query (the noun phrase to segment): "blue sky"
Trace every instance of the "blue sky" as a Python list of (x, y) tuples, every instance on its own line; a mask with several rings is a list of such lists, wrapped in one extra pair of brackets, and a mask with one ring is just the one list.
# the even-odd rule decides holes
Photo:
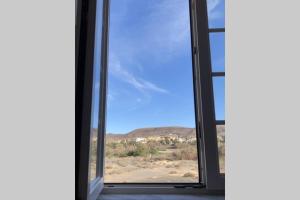
[[(126, 133), (137, 128), (149, 127), (174, 126), (195, 127), (194, 104), (192, 74), (191, 48), (188, 6), (188, 0), (111, 0), (110, 21), (108, 81), (107, 116), (107, 121), (106, 130), (110, 133)], [(210, 0), (208, 3), (208, 8), (210, 19), (210, 27), (217, 27), (224, 26), (224, 3), (220, 0)], [(215, 70), (224, 70), (224, 50), (219, 50), (223, 39), (218, 36), (214, 36), (218, 39), (210, 38), (216, 42), (212, 50), (213, 65)], [(224, 118), (223, 104), (224, 96), (222, 93), (222, 80), (214, 81), (216, 96), (217, 118)]]

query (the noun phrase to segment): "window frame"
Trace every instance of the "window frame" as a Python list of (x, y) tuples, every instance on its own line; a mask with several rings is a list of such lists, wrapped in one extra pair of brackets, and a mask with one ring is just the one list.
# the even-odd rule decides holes
[[(224, 33), (225, 36), (225, 27), (221, 28), (209, 28), (209, 34), (215, 34)], [(213, 71), (212, 69), (212, 80), (213, 78), (224, 77), (225, 79), (225, 65), (224, 67), (224, 71)], [(217, 125), (222, 125), (226, 126), (225, 123), (225, 119), (223, 120), (219, 120), (215, 119), (215, 123), (217, 127)], [(225, 179), (225, 173), (221, 173), (219, 169), (219, 173), (222, 178), (224, 177)], [(225, 131), (226, 133), (226, 128)], [(219, 154), (218, 157), (219, 159)], [(219, 164), (218, 165), (220, 168)], [(217, 135), (217, 132), (216, 133)], [(226, 164), (226, 161), (225, 162)]]
[[(198, 152), (199, 183), (105, 183), (105, 186), (111, 190), (119, 190), (131, 188), (144, 188), (160, 190), (162, 188), (180, 188), (178, 187), (187, 188), (201, 188), (211, 190), (219, 190), (224, 191), (225, 183), (225, 177), (219, 173), (219, 164), (218, 155), (217, 136), (214, 103), (212, 76), (211, 59), (210, 50), (209, 33), (206, 0), (189, 0), (190, 8), (190, 18), (191, 28), (193, 67), (193, 76), (194, 88), (196, 128)], [(214, 28), (213, 31), (217, 32), (221, 32), (223, 29)]]
[(76, 159), (75, 164), (75, 197), (79, 200), (93, 200), (97, 198), (104, 186), (103, 175), (103, 168), (104, 166), (103, 157), (105, 130), (105, 104), (106, 98), (105, 94), (106, 82), (107, 58), (108, 32), (109, 0), (102, 0), (100, 1), (102, 9), (102, 23), (100, 23), (100, 27), (102, 35), (100, 39), (101, 43), (100, 49), (101, 48), (100, 79), (100, 99), (95, 103), (99, 103), (97, 150), (96, 178), (90, 182), (90, 155), (91, 137), (92, 103), (93, 99), (94, 71), (94, 54), (95, 38), (97, 11), (97, 6), (98, 0), (79, 0), (77, 4), (76, 23), (75, 27), (76, 41), (75, 53), (76, 57), (75, 76), (75, 110), (76, 114), (75, 119), (75, 155)]
[[(184, 193), (188, 191), (197, 193), (224, 194), (225, 188), (225, 175), (219, 174), (219, 168), (216, 123), (223, 123), (215, 120), (214, 100), (212, 78), (214, 75), (221, 76), (226, 72), (212, 72), (211, 61), (209, 35), (210, 31), (222, 32), (225, 28), (219, 28), (209, 29), (208, 24), (207, 5), (206, 0), (189, 0), (190, 8), (192, 44), (193, 70), (194, 94), (195, 100), (197, 145), (198, 143), (199, 180), (201, 176), (201, 182), (198, 186), (168, 183), (156, 184), (124, 184), (104, 185), (103, 193), (114, 193), (130, 191), (134, 193), (146, 193), (144, 192), (157, 193), (167, 191), (167, 193)], [(91, 112), (90, 107), (91, 102), (85, 100), (91, 98), (91, 89), (92, 71), (91, 67), (84, 67), (93, 65), (93, 49), (95, 22), (95, 8), (91, 5), (97, 0), (79, 0), (77, 5), (76, 34), (76, 72), (75, 76), (76, 86), (76, 188), (77, 194), (88, 194), (88, 188), (81, 188), (81, 186), (86, 184), (85, 180), (89, 178), (81, 176), (83, 170), (89, 170), (88, 166), (80, 166), (87, 162), (86, 157), (87, 152), (80, 149), (80, 142), (88, 143), (89, 148), (89, 141), (84, 135), (82, 130), (87, 130), (86, 123), (90, 129), (90, 117)], [(101, 51), (106, 53), (106, 59), (102, 61), (104, 68), (103, 78), (104, 82), (100, 87), (104, 87), (101, 91), (100, 97), (102, 101), (101, 105), (106, 104), (107, 66), (108, 51)], [(107, 24), (103, 25), (108, 28), (104, 32), (107, 42), (101, 48), (107, 48), (108, 44), (109, 4), (110, 0), (104, 0), (106, 4), (104, 11)], [(105, 120), (106, 110), (101, 110), (102, 115), (99, 120), (102, 124), (101, 129), (105, 128)], [(102, 154), (102, 160), (104, 155), (103, 151), (105, 139), (101, 139), (97, 147), (103, 149), (97, 152)], [(84, 157), (80, 152), (85, 152)], [(180, 189), (185, 187), (187, 190)], [(104, 170), (104, 161), (102, 165)], [(96, 174), (102, 173), (103, 171)]]
[(154, 189), (159, 190), (163, 187), (176, 188), (180, 187), (187, 188), (191, 187), (198, 188), (202, 188), (210, 190), (219, 190), (224, 191), (225, 187), (225, 175), (219, 173), (219, 167), (218, 150), (216, 125), (223, 122), (221, 121), (215, 121), (215, 114), (213, 86), (212, 76), (224, 76), (226, 72), (212, 72), (209, 33), (212, 32), (222, 32), (226, 30), (223, 28), (217, 28), (209, 29), (208, 24), (207, 5), (205, 0), (189, 0), (190, 10), (191, 35), (192, 43), (193, 74), (194, 94), (196, 126), (198, 157), (199, 183), (104, 183), (110, 189), (121, 190), (123, 189), (145, 187), (149, 189)]
[(197, 111), (200, 119), (198, 123), (200, 127), (200, 137), (202, 149), (203, 171), (207, 190), (208, 189), (212, 189), (225, 190), (225, 175), (219, 174), (219, 162), (217, 140), (217, 133), (216, 128), (217, 122), (215, 119), (215, 109), (214, 102), (213, 83), (212, 79), (213, 75), (223, 75), (223, 73), (212, 73), (210, 47), (209, 32), (221, 32), (225, 31), (225, 28), (217, 28), (209, 29), (207, 9), (207, 4), (206, 0), (191, 0), (191, 12), (193, 24), (192, 28), (194, 55), (193, 61), (196, 72), (195, 78), (196, 80), (196, 85)]
[[(172, 183), (164, 182), (166, 183), (160, 182), (140, 182), (118, 183), (112, 183), (110, 182), (104, 183), (105, 186), (111, 188), (124, 188), (122, 187), (129, 188), (126, 186), (137, 187), (137, 188), (140, 186), (150, 188), (160, 188), (164, 187), (171, 188), (205, 188), (205, 181), (203, 180), (204, 174), (202, 168), (201, 144), (200, 146), (199, 144), (201, 143), (199, 131), (199, 125), (198, 121), (199, 116), (198, 116), (196, 107), (197, 105), (196, 101), (197, 101), (196, 95), (195, 78), (195, 70), (194, 63), (192, 63), (192, 68), (193, 86), (192, 84), (193, 90), (193, 94), (195, 118), (196, 139), (197, 143), (197, 149), (198, 157), (197, 161), (198, 167), (198, 182), (189, 182), (175, 183), (177, 182)], [(190, 28), (191, 50), (191, 54), (193, 58), (192, 38), (192, 34), (191, 29), (192, 25), (191, 16), (191, 0), (187, 0), (189, 5), (190, 24)]]

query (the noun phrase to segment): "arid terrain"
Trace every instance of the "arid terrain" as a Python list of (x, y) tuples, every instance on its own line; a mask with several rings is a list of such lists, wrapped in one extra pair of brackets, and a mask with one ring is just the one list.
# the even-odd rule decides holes
[(178, 160), (174, 161), (166, 160), (146, 160), (141, 157), (128, 157), (126, 158), (114, 158), (106, 160), (105, 175), (105, 182), (116, 183), (123, 182), (121, 183), (134, 182), (138, 183), (143, 182), (155, 183), (172, 182), (198, 182), (197, 162), (190, 160)]
[[(178, 182), (176, 183), (198, 182), (198, 164), (196, 134), (195, 129), (191, 128), (175, 127), (163, 127), (159, 128), (149, 128), (137, 129), (127, 134), (106, 134), (105, 159), (105, 173), (104, 178), (106, 183), (137, 183), (141, 182), (158, 183)], [(225, 126), (218, 126), (218, 141), (220, 160), (220, 171), (224, 173), (225, 135)]]

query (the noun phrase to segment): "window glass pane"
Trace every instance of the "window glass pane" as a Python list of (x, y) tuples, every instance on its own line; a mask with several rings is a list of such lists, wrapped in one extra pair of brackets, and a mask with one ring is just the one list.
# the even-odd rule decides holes
[(207, 0), (207, 10), (208, 14), (209, 28), (224, 28), (225, 26), (225, 1), (223, 0)]
[(220, 173), (225, 173), (225, 125), (217, 125), (217, 136), (218, 148), (219, 164)]
[(192, 63), (189, 12), (189, 0), (111, 0), (110, 17), (110, 36), (108, 89), (105, 167), (104, 181), (112, 183), (167, 183), (171, 182), (184, 183), (198, 183), (198, 160), (195, 124), (195, 117), (193, 87)]
[(225, 120), (225, 77), (214, 77), (213, 80), (214, 99), (215, 108), (215, 112), (216, 120)]
[(216, 33), (210, 33), (210, 45), (211, 57), (212, 71), (215, 72), (224, 72), (225, 70), (225, 33), (223, 32), (220, 32)]
[(97, 166), (97, 154), (98, 140), (97, 142), (98, 134), (99, 104), (100, 98), (99, 100), (100, 92), (100, 81), (101, 59), (101, 50), (102, 28), (102, 12), (103, 0), (98, 0), (97, 3), (96, 24), (95, 31), (95, 40), (94, 53), (93, 76), (93, 82), (92, 101), (91, 132), (90, 156), (90, 181), (94, 180), (96, 178)]

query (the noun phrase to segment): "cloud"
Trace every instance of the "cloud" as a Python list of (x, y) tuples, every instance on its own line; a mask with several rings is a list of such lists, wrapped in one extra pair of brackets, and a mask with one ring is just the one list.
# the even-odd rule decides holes
[[(141, 71), (144, 69), (136, 63), (143, 64), (147, 59), (151, 58), (151, 62), (161, 63), (165, 63), (173, 59), (174, 57), (183, 55), (181, 53), (189, 52), (190, 44), (190, 37), (189, 6), (188, 1), (176, 0), (160, 0), (158, 4), (156, 0), (148, 0), (143, 2), (142, 0), (144, 13), (140, 13), (140, 17), (135, 19), (135, 23), (129, 23), (133, 15), (130, 12), (136, 13), (134, 5), (142, 6), (138, 3), (131, 5), (130, 1), (123, 5), (121, 10), (122, 16), (115, 19), (111, 25), (110, 31), (111, 33), (110, 48), (114, 50), (122, 61), (134, 63), (133, 67), (137, 68)], [(119, 15), (119, 9), (113, 10), (112, 8), (112, 15)], [(158, 65), (152, 65), (153, 68)], [(130, 7), (125, 9), (124, 7)]]
[(135, 1), (119, 1), (123, 5), (115, 4), (116, 10), (112, 9), (112, 14), (114, 18), (110, 28), (111, 34), (110, 46), (109, 67), (109, 73), (121, 81), (130, 85), (142, 93), (143, 102), (149, 102), (151, 98), (151, 93), (170, 94), (169, 91), (156, 83), (154, 83), (155, 77), (152, 80), (146, 79), (136, 74), (148, 73), (144, 65), (148, 63), (147, 68), (162, 67), (167, 68), (173, 66), (167, 64), (169, 61), (190, 51), (190, 37), (189, 6), (188, 1), (176, 0), (161, 0), (158, 4), (156, 0), (148, 0), (143, 3), (144, 12), (139, 18), (135, 18), (135, 22), (130, 24), (128, 20), (132, 20), (132, 7), (131, 3), (138, 3)]
[(155, 84), (151, 82), (138, 77), (137, 77), (128, 71), (123, 67), (122, 66), (120, 62), (116, 57), (112, 56), (113, 58), (110, 59), (109, 68), (109, 72), (114, 76), (120, 79), (120, 80), (129, 84), (135, 88), (142, 92), (150, 91), (162, 93), (169, 93), (169, 91), (160, 87)]
[(149, 44), (149, 46), (157, 50), (153, 52), (155, 52), (159, 55), (164, 55), (159, 57), (164, 60), (166, 54), (169, 59), (175, 56), (180, 52), (185, 51), (183, 47), (186, 47), (190, 45), (189, 39), (190, 35), (189, 9), (189, 5), (186, 1), (178, 0), (172, 0), (174, 1), (166, 0), (162, 0), (160, 3), (152, 4), (151, 11), (145, 22), (146, 29), (146, 33), (145, 35)]
[[(110, 47), (112, 49), (117, 53), (120, 60), (133, 63), (130, 67), (134, 67), (143, 72), (142, 63), (149, 58), (151, 58), (153, 62), (165, 63), (171, 60), (175, 57), (182, 55), (189, 51), (190, 45), (190, 27), (189, 6), (188, 1), (180, 0), (160, 0), (158, 4), (156, 0), (140, 1), (143, 3), (138, 3), (135, 1), (127, 1), (120, 1), (118, 4), (117, 9), (112, 9), (111, 13), (114, 17), (110, 30), (111, 34)], [(216, 8), (225, 0), (207, 0), (208, 14), (211, 21), (222, 17), (222, 11)], [(135, 19), (135, 23), (129, 23), (130, 17), (135, 16), (130, 13), (134, 11), (135, 6), (140, 6), (143, 4), (144, 13), (139, 13), (140, 17)], [(151, 67), (157, 66), (156, 64)]]
[(222, 17), (222, 13), (221, 10), (218, 10), (216, 9), (221, 2), (223, 0), (208, 0), (207, 3), (209, 20), (213, 20), (218, 19)]

